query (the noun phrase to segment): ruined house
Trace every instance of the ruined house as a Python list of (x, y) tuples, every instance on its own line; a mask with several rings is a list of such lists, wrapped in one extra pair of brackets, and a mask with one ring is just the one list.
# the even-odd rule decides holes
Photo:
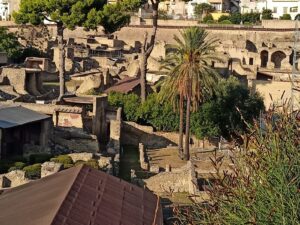
[(163, 225), (163, 216), (159, 198), (149, 191), (129, 183), (100, 171), (86, 166), (82, 165), (71, 168), (10, 190), (5, 190), (0, 196), (0, 224), (5, 225), (65, 225), (69, 224), (76, 225), (105, 225), (112, 224), (135, 225)]
[(46, 152), (48, 144), (48, 140), (51, 130), (52, 126), (51, 117), (22, 107), (6, 106), (1, 106), (0, 109), (0, 158), (7, 158), (15, 156), (21, 156), (25, 154), (29, 154), (31, 152), (37, 153), (38, 152)]

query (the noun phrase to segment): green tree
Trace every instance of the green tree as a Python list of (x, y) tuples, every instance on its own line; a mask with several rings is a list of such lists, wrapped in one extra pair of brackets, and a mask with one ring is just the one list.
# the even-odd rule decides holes
[(230, 20), (231, 17), (228, 15), (221, 15), (218, 20), (218, 22), (221, 22), (225, 20)]
[(271, 9), (264, 9), (262, 13), (262, 19), (265, 20), (272, 20), (273, 18), (272, 12), (273, 13)]
[(280, 20), (291, 20), (291, 15), (289, 14), (283, 14), (280, 18)]
[(242, 84), (234, 77), (230, 77), (229, 79), (221, 79), (215, 89), (215, 93), (211, 100), (206, 102), (200, 107), (199, 112), (193, 113), (191, 121), (191, 129), (198, 139), (214, 136), (222, 136), (229, 140), (240, 135), (245, 133), (247, 129), (246, 123), (253, 124), (253, 121), (258, 118), (260, 114), (264, 109), (263, 99), (257, 93), (251, 94), (248, 88)]
[(102, 0), (70, 0), (66, 1), (58, 0), (22, 0), (20, 4), (20, 8), (18, 12), (14, 12), (13, 16), (16, 22), (22, 24), (30, 23), (34, 25), (42, 24), (45, 20), (56, 23), (57, 29), (57, 36), (59, 52), (59, 63), (58, 67), (60, 80), (60, 94), (59, 99), (61, 99), (65, 92), (65, 61), (64, 38), (63, 40), (64, 31), (66, 28), (74, 30), (77, 26), (85, 26), (88, 28), (95, 28), (100, 21), (95, 17), (96, 11), (101, 10), (105, 2)]
[[(215, 44), (216, 40), (212, 39), (208, 40), (206, 32), (198, 27), (190, 27), (180, 32), (181, 34), (181, 38), (175, 35), (174, 38), (176, 44), (172, 46), (173, 51), (169, 53), (166, 59), (166, 68), (169, 68), (169, 77), (166, 84), (162, 86), (162, 90), (165, 88), (170, 91), (171, 95), (167, 93), (166, 99), (170, 98), (173, 99), (177, 96), (182, 99), (185, 99), (186, 103), (186, 118), (185, 141), (184, 156), (185, 160), (189, 160), (190, 124), (190, 114), (192, 110), (195, 111), (200, 103), (206, 98), (208, 93), (211, 93), (218, 76), (214, 69), (209, 66), (214, 61), (220, 60), (215, 53)], [(182, 107), (183, 107), (183, 104), (178, 104)]]
[(106, 34), (110, 34), (116, 31), (126, 25), (130, 22), (130, 15), (124, 10), (131, 9), (131, 7), (124, 7), (124, 5), (120, 3), (115, 3), (117, 4), (108, 4), (104, 6), (102, 11), (99, 11), (99, 18), (95, 10), (96, 15), (92, 17), (92, 24), (98, 24), (94, 22), (93, 23), (93, 18), (98, 18), (99, 22), (97, 23), (99, 24), (103, 27)]
[(194, 13), (196, 17), (200, 19), (207, 15), (208, 14), (214, 11), (216, 9), (213, 6), (207, 3), (202, 3), (200, 4), (196, 4), (195, 8), (194, 9)]
[(19, 58), (22, 53), (21, 45), (20, 45), (16, 36), (12, 33), (8, 32), (7, 28), (1, 27), (0, 28), (0, 51), (6, 52), (8, 57), (12, 59), (13, 60)]
[(209, 15), (204, 16), (202, 21), (205, 23), (211, 23), (213, 20), (214, 22), (214, 20), (211, 14), (207, 14)]
[(229, 20), (234, 24), (240, 24), (242, 19), (242, 15), (239, 13), (234, 13), (230, 15), (230, 19)]

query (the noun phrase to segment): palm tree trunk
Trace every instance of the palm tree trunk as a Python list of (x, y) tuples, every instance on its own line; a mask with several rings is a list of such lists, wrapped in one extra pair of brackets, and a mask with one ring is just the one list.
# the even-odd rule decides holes
[(183, 135), (184, 119), (184, 100), (183, 95), (180, 94), (180, 102), (179, 106), (180, 110), (180, 115), (179, 132), (179, 143), (178, 148), (180, 157), (182, 158), (183, 150)]
[(57, 100), (61, 101), (65, 93), (65, 57), (64, 42), (63, 38), (64, 28), (62, 24), (58, 22), (57, 27), (57, 37), (58, 41), (59, 57), (59, 63), (58, 67), (59, 73), (59, 83), (60, 87), (59, 92), (59, 99)]
[(185, 138), (185, 144), (184, 155), (184, 159), (188, 161), (190, 158), (189, 146), (190, 132), (190, 113), (191, 103), (191, 99), (189, 95), (187, 98), (186, 119), (186, 123)]

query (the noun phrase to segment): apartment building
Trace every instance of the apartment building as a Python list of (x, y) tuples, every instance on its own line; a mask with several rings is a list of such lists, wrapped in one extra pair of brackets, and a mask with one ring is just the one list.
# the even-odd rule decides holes
[(19, 9), (20, 1), (22, 0), (0, 0), (0, 20), (11, 20), (13, 11), (17, 11)]

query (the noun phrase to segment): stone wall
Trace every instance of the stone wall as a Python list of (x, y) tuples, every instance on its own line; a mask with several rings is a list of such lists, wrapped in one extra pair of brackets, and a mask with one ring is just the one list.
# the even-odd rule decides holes
[(271, 28), (275, 29), (273, 28), (280, 29), (295, 29), (296, 22), (293, 20), (262, 20), (262, 27), (267, 28)]
[(21, 170), (15, 170), (8, 173), (0, 175), (0, 189), (5, 188), (16, 187), (20, 185), (25, 184), (29, 182), (29, 179), (25, 177), (25, 172)]
[(186, 192), (192, 194), (196, 194), (199, 190), (197, 184), (197, 180), (195, 170), (193, 164), (189, 161), (186, 165), (179, 170), (168, 172), (163, 172), (144, 180), (145, 183), (147, 187), (148, 188), (152, 191), (156, 193), (163, 193), (168, 192), (166, 193), (181, 192)]
[[(254, 80), (252, 85), (253, 90), (254, 90), (260, 93), (264, 99), (264, 103), (267, 110), (268, 109), (274, 104), (278, 106), (280, 106), (285, 103), (289, 103), (287, 102), (290, 101), (291, 95), (292, 86), (291, 82), (285, 81), (275, 81), (269, 80), (271, 81), (261, 80)], [(300, 107), (300, 93), (299, 91), (295, 91), (295, 97), (294, 101), (295, 105), (295, 109)], [(299, 86), (300, 82), (295, 82), (295, 86)]]
[[(178, 145), (179, 137), (179, 133), (175, 132), (155, 132), (151, 126), (145, 126), (132, 122), (124, 121), (122, 128), (122, 136), (121, 140), (122, 144), (127, 145), (133, 145), (138, 146), (140, 142), (145, 145), (146, 148), (163, 148), (171, 145), (173, 146)], [(199, 140), (195, 137), (191, 135), (191, 141), (190, 148), (199, 148), (203, 146), (203, 141)], [(212, 145), (212, 143), (205, 141), (205, 146)]]

